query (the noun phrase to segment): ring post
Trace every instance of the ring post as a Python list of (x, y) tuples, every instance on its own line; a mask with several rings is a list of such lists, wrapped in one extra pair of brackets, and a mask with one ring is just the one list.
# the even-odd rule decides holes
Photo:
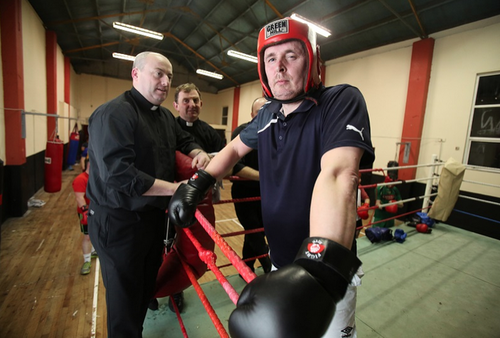
[[(431, 194), (433, 182), (435, 180), (431, 179), (427, 181), (424, 196), (428, 196)], [(430, 197), (425, 197), (423, 201), (422, 210), (426, 210), (429, 205), (430, 201)], [(431, 166), (429, 169), (429, 177), (433, 178), (435, 174), (436, 170), (436, 166)], [(432, 158), (432, 162), (434, 165), (437, 161), (437, 155), (433, 153)]]

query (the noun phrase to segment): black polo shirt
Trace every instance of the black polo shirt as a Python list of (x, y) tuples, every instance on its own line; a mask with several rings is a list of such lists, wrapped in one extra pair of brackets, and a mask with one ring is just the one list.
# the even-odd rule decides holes
[(90, 170), (87, 192), (88, 196), (92, 202), (104, 207), (134, 211), (142, 211), (151, 210), (155, 208), (166, 209), (168, 205), (169, 197), (163, 196), (142, 196), (153, 185), (155, 178), (173, 182), (175, 178), (175, 151), (178, 150), (186, 154), (197, 148), (201, 148), (190, 134), (182, 130), (169, 110), (161, 106), (155, 106), (145, 99), (136, 89), (132, 88), (116, 98), (98, 107), (89, 119), (89, 148)]
[[(260, 185), (259, 181), (247, 180), (241, 180), (232, 182), (231, 192), (233, 198), (260, 197)], [(258, 150), (253, 150), (243, 157), (233, 168), (233, 172), (236, 176), (244, 167), (249, 167), (258, 171), (259, 170), (258, 161)], [(236, 138), (242, 130), (246, 128), (249, 123), (244, 123), (236, 128), (233, 132), (231, 138), (232, 139)]]
[(273, 264), (278, 267), (292, 263), (303, 240), (309, 236), (310, 206), (314, 184), (320, 172), (321, 157), (329, 150), (339, 147), (360, 147), (365, 151), (361, 160), (361, 166), (370, 165), (374, 159), (374, 151), (371, 143), (369, 119), (364, 98), (357, 88), (347, 85), (339, 85), (334, 87), (322, 88), (314, 93), (312, 97), (303, 101), (297, 109), (286, 117), (280, 112), (281, 104), (275, 101), (265, 105), (254, 120), (239, 135), (244, 144), (258, 150), (262, 208), (265, 230), (269, 243)]
[(176, 119), (181, 128), (186, 131), (190, 133), (194, 137), (196, 142), (200, 145), (205, 152), (210, 153), (219, 152), (225, 145), (224, 141), (214, 128), (207, 123), (198, 119), (192, 123), (188, 123), (178, 116)]

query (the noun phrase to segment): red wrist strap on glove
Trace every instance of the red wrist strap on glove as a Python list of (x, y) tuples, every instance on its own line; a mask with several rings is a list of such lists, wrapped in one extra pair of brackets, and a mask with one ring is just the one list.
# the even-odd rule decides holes
[(333, 297), (338, 296), (338, 284), (344, 281), (346, 287), (351, 281), (358, 269), (362, 263), (352, 251), (341, 245), (329, 239), (318, 237), (310, 237), (305, 239), (295, 259), (294, 264), (298, 264), (304, 268), (311, 274), (316, 277), (322, 285)]
[(203, 193), (203, 197), (207, 194), (210, 189), (216, 182), (215, 178), (213, 177), (205, 171), (201, 169), (200, 169), (189, 179), (187, 184), (199, 190)]

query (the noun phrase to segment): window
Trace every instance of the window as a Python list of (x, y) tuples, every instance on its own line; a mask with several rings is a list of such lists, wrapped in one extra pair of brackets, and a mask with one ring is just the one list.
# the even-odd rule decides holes
[(222, 116), (221, 125), (227, 125), (228, 123), (228, 107), (223, 107)]
[(467, 141), (466, 156), (466, 164), (474, 166), (479, 166), (493, 169), (500, 170), (500, 73), (485, 75), (478, 75), (477, 79), (475, 100), (472, 110)]

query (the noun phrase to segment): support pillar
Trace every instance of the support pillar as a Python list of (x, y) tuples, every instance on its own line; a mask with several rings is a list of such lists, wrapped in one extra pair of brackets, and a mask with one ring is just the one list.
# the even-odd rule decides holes
[(22, 138), (22, 112), (24, 109), (24, 87), (23, 54), (22, 15), (21, 0), (11, 0), (7, 1), (0, 1), (0, 19), (2, 63), (4, 98), (4, 102), (5, 140), (4, 140), (6, 156), (5, 165), (12, 166), (21, 165), (26, 163), (26, 150), (25, 139)]
[[(57, 103), (57, 37), (55, 32), (51, 31), (46, 31), (46, 70), (47, 100), (47, 114), (58, 114)], [(57, 122), (55, 117), (51, 116), (47, 116), (47, 140), (53, 140), (57, 134)]]
[[(401, 145), (398, 160), (400, 166), (419, 164), (418, 161), (426, 107), (430, 77), (434, 44), (434, 39), (427, 38), (414, 43), (412, 53), (409, 79), (407, 97), (403, 127), (401, 139)], [(405, 169), (400, 171), (399, 178), (403, 180), (415, 179), (416, 173), (416, 168)]]
[(235, 130), (238, 126), (239, 113), (240, 97), (240, 87), (238, 86), (234, 88), (233, 101), (233, 108), (232, 121), (232, 125), (231, 132)]

